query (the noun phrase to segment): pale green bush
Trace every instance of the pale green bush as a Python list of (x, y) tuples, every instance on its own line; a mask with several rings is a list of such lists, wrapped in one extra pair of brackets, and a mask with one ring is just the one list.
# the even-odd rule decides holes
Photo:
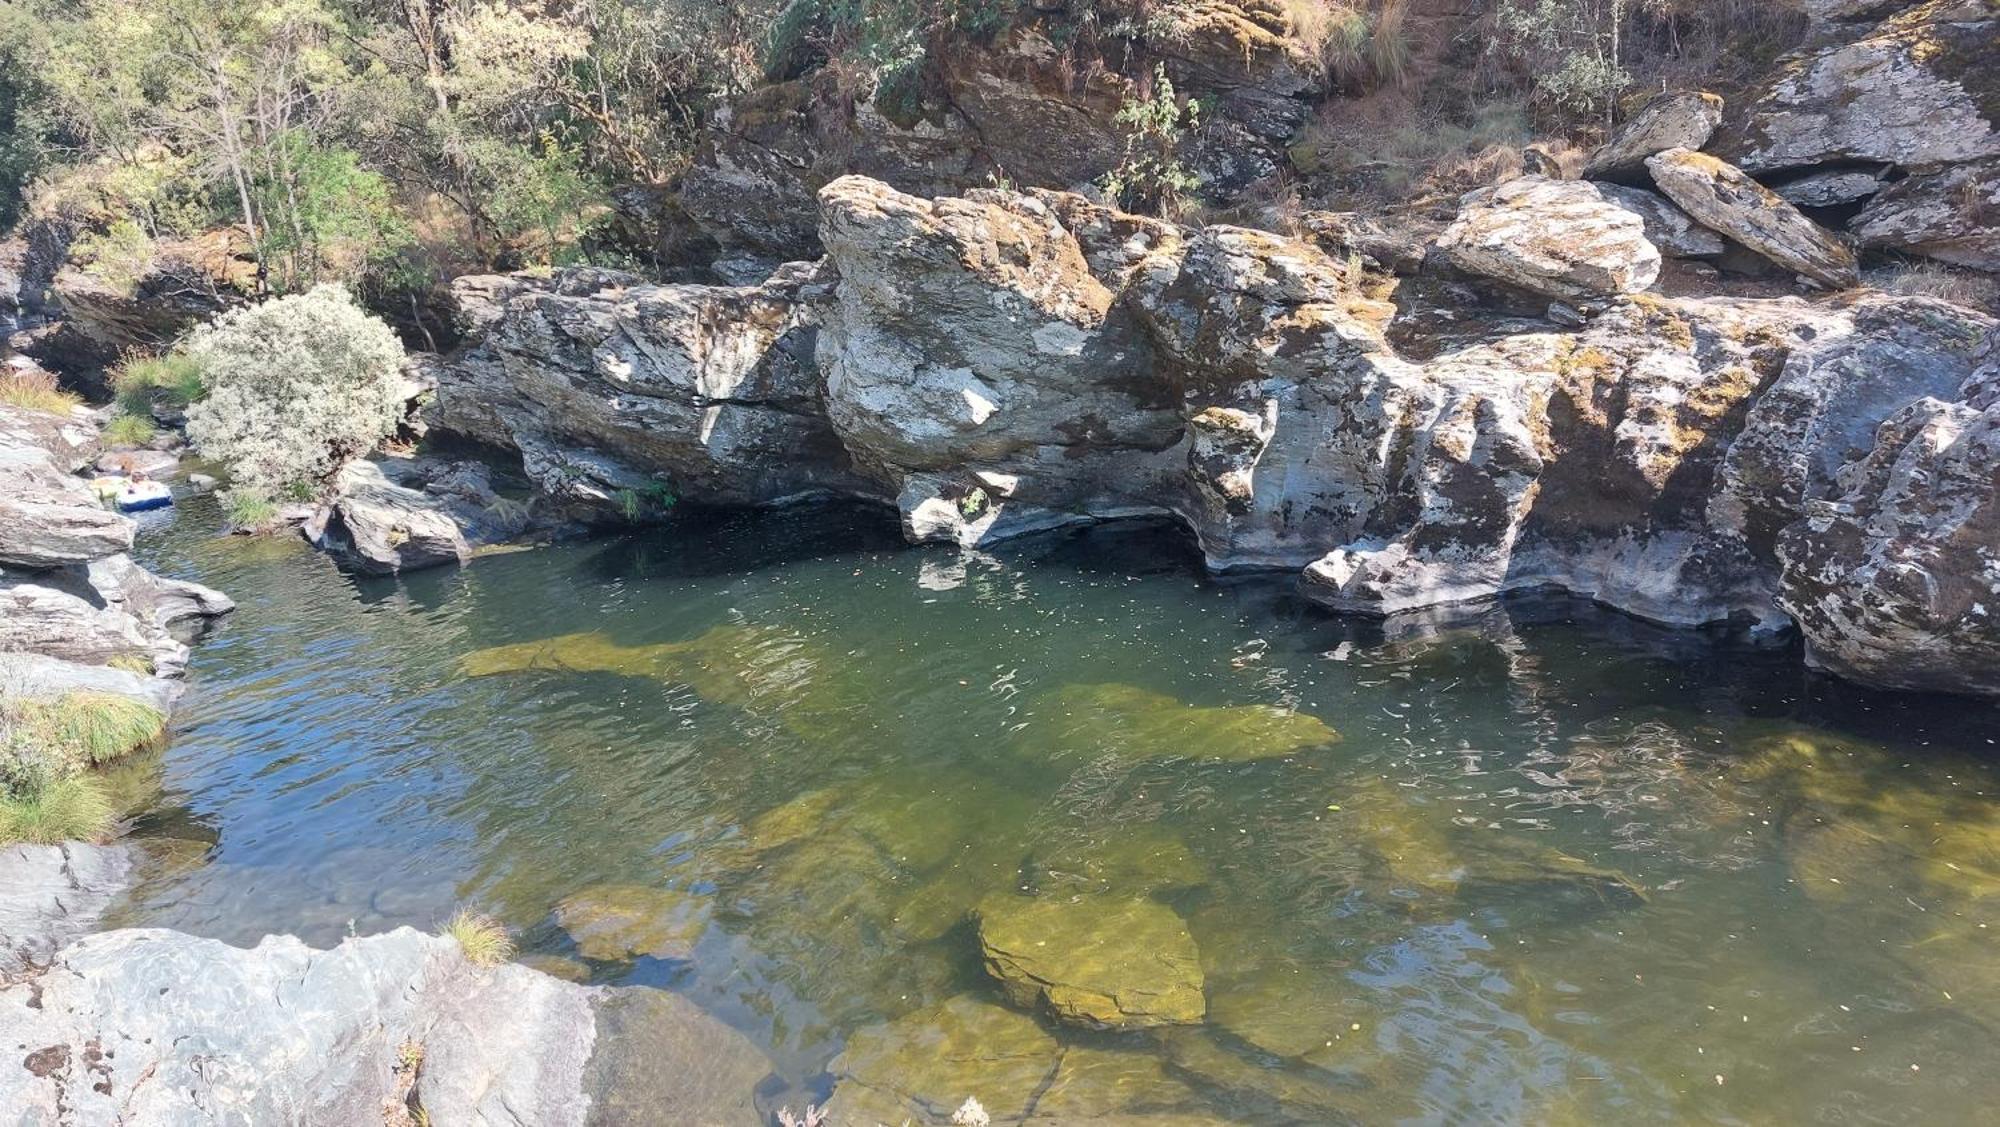
[(396, 428), (402, 407), (402, 346), (387, 324), (359, 309), (340, 286), (321, 286), (297, 295), (228, 313), (193, 333), (184, 351), (198, 365), (207, 395), (188, 410), (187, 434), (205, 456), (228, 464), (234, 488), (267, 497), (306, 496), (318, 490), (344, 463), (367, 452)]

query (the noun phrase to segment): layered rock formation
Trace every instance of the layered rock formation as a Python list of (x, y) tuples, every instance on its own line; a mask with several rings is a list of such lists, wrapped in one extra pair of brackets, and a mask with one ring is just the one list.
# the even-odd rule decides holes
[(92, 668), (120, 660), (138, 664), (161, 676), (177, 676), (185, 667), (189, 649), (173, 632), (179, 624), (224, 614), (234, 607), (225, 595), (200, 585), (156, 576), (129, 559), (134, 523), (104, 508), (74, 472), (95, 457), (96, 424), (85, 416), (68, 417), (0, 404), (0, 654), (34, 654), (79, 666), (66, 677), (54, 668), (42, 668), (38, 680), (55, 686), (70, 680), (82, 685), (98, 675)]
[[(435, 423), (519, 452), (544, 489), (606, 491), (621, 481), (665, 479), (691, 500), (770, 501), (815, 489), (894, 502), (912, 539), (972, 544), (1079, 520), (1164, 515), (1194, 531), (1211, 566), (1299, 569), (1311, 597), (1376, 615), (1554, 585), (1660, 621), (1690, 625), (1729, 620), (1775, 629), (1800, 616), (1805, 590), (1875, 581), (1779, 549), (1823, 504), (1862, 488), (1891, 514), (1869, 518), (1881, 554), (1946, 552), (1946, 542), (1978, 537), (1944, 517), (1908, 520), (1910, 499), (1866, 484), (1879, 452), (1877, 429), (1924, 398), (1982, 411), (1967, 379), (1997, 328), (1991, 318), (1928, 299), (1859, 294), (1811, 303), (1799, 298), (1672, 298), (1598, 291), (1599, 312), (1566, 329), (1470, 306), (1456, 310), (1445, 332), (1398, 331), (1398, 306), (1366, 296), (1357, 260), (1338, 260), (1300, 239), (1219, 225), (1193, 232), (1122, 214), (1075, 195), (979, 190), (960, 198), (921, 200), (854, 176), (823, 191), (822, 263), (790, 266), (759, 287), (637, 286), (565, 295), (561, 277), (508, 298), (482, 340), (443, 364)], [(1873, 628), (1851, 615), (1813, 625), (1815, 658), (1865, 681), (1979, 689), (1962, 677), (1919, 671), (1900, 682), (1842, 660), (1839, 635)], [(1468, 204), (1598, 189), (1538, 180)], [(1968, 661), (1996, 636), (1989, 625), (1953, 626), (1970, 632), (1944, 664)], [(1639, 219), (1604, 204), (1621, 237), (1643, 246)], [(1896, 451), (1910, 445), (1907, 421), (1881, 430)], [(1993, 486), (1960, 472), (1952, 479), (1969, 498)], [(1950, 598), (1918, 616), (1942, 632)]]

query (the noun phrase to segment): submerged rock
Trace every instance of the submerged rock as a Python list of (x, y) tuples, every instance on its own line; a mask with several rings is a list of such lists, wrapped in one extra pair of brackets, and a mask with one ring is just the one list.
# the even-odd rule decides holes
[(596, 885), (564, 898), (554, 909), (555, 922), (570, 936), (580, 954), (589, 959), (610, 962), (626, 961), (640, 956), (662, 959), (687, 959), (708, 927), (708, 909), (702, 898), (671, 889), (629, 884)]
[(1038, 1093), (1049, 1080), (1063, 1054), (1059, 1042), (1032, 1017), (963, 994), (853, 1034), (828, 1069), (835, 1076), (835, 1092), (826, 1109), (833, 1124), (945, 1123), (967, 1095), (975, 1095), (997, 1122), (1016, 1122), (1027, 1116)]
[(1163, 904), (1118, 895), (1032, 898), (1004, 895), (990, 898), (979, 906), (979, 933), (984, 966), (1016, 1006), (1049, 1013), (1059, 1021), (1088, 1028), (1124, 1029), (1201, 1022), (1205, 1009), (1199, 953), (1181, 918)]
[(1042, 730), (1052, 754), (1082, 757), (1111, 756), (1122, 759), (1177, 757), (1243, 762), (1281, 757), (1339, 742), (1341, 735), (1319, 718), (1266, 705), (1192, 706), (1160, 693), (1125, 684), (1070, 685), (1042, 697), (1037, 710), (1046, 723)]

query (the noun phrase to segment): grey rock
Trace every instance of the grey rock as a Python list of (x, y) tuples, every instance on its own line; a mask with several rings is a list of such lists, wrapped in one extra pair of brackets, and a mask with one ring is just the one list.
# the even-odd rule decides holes
[(58, 845), (13, 845), (0, 848), (0, 977), (16, 975), (27, 967), (44, 965), (67, 943), (93, 929), (107, 907), (128, 886), (132, 864), (128, 846), (71, 842)]
[(117, 658), (136, 658), (151, 662), (156, 671), (170, 675), (184, 669), (188, 655), (187, 647), (160, 631), (153, 630), (120, 608), (109, 606), (80, 570), (21, 573), (0, 571), (0, 652), (29, 652), (85, 664), (103, 664)]
[(336, 481), (333, 498), (322, 505), (302, 527), (307, 538), (346, 566), (367, 574), (388, 575), (424, 568), (466, 563), (472, 551), (457, 523), (438, 501), (421, 492), (390, 482), (376, 463), (360, 460), (343, 468)]
[[(770, 1066), (743, 1038), (674, 994), (641, 988), (613, 990), (569, 984), (520, 965), (473, 967), (453, 941), (405, 928), (319, 951), (288, 937), (271, 937), (249, 950), (169, 931), (137, 928), (87, 936), (65, 946), (45, 968), (0, 987), (0, 1038), (22, 1050), (0, 1073), (0, 1102), (20, 1124), (87, 1123), (207, 1124), (222, 1122), (346, 1125), (381, 1121), (384, 1106), (401, 1093), (396, 1063), (403, 1045), (420, 1047), (423, 1061), (410, 1094), (433, 1122), (501, 1127), (578, 1127), (587, 1121), (731, 1124), (757, 1122), (752, 1090)], [(617, 1093), (600, 1090), (610, 1075), (634, 1081)]]
[(1859, 283), (1854, 254), (1832, 234), (1811, 221), (1790, 204), (1736, 168), (1707, 154), (1676, 148), (1650, 157), (1646, 163), (1661, 191), (1699, 223), (1730, 238), (1783, 267), (1831, 288), (1847, 288)]
[(1698, 150), (1705, 146), (1722, 119), (1724, 101), (1714, 94), (1695, 91), (1666, 91), (1653, 97), (1614, 130), (1604, 144), (1593, 152), (1580, 174), (1583, 179), (1642, 182), (1647, 172), (1645, 161), (1657, 153), (1676, 148)]
[(1877, 195), (1848, 225), (1863, 247), (1897, 250), (2000, 274), (2000, 158), (1955, 166), (1929, 175), (1911, 176)]
[(105, 666), (74, 663), (40, 654), (0, 653), (0, 688), (8, 695), (29, 699), (52, 699), (74, 691), (115, 694), (145, 703), (164, 713), (169, 712), (180, 694), (181, 686), (178, 682)]
[(1884, 181), (1874, 172), (1838, 169), (1807, 173), (1803, 176), (1789, 178), (1772, 186), (1772, 191), (1797, 207), (1834, 207), (1863, 200), (1884, 188)]
[(103, 507), (88, 488), (68, 471), (92, 449), (82, 420), (0, 404), (0, 566), (23, 569), (42, 569), (69, 566), (130, 549), (135, 529), (132, 521)]
[(1556, 181), (1535, 177), (1524, 177), (1466, 195), (1458, 217), (1437, 241), (1437, 248), (1459, 269), (1549, 297), (1565, 300), (1585, 300), (1644, 290), (1657, 279), (1661, 263), (1659, 250), (1647, 240), (1642, 218), (1603, 197), (1596, 185), (1581, 181)]
[(1647, 240), (1653, 243), (1664, 256), (1683, 259), (1706, 258), (1722, 255), (1726, 247), (1722, 236), (1697, 223), (1684, 211), (1657, 193), (1645, 189), (1615, 184), (1598, 184), (1598, 189), (1605, 200), (1640, 217)]
[[(1755, 175), (1845, 162), (1867, 162), (1921, 169), (2000, 156), (2000, 104), (1989, 79), (1992, 60), (2000, 49), (2000, 14), (1977, 0), (1930, 0), (1905, 6), (1883, 21), (1832, 28), (1827, 42), (1807, 49), (1774, 70), (1770, 79), (1744, 101), (1745, 118), (1721, 153)], [(1888, 5), (1860, 0), (1826, 0), (1821, 10), (1863, 17), (1881, 13)]]
[(1811, 664), (1859, 681), (1886, 687), (2000, 695), (2000, 478), (2000, 367), (1965, 387), (1966, 398), (1985, 400), (1985, 408), (1925, 396), (1884, 421), (1867, 456), (1842, 468), (1836, 495), (1810, 504), (1804, 518), (1786, 529), (1778, 546), (1783, 568), (1780, 602), (1799, 624)]

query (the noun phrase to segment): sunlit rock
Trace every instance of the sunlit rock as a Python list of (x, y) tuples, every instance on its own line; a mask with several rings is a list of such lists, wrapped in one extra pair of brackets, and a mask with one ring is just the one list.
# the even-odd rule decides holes
[(1340, 741), (1339, 734), (1318, 717), (1265, 705), (1195, 706), (1131, 684), (1070, 685), (1046, 695), (1036, 705), (1036, 715), (1047, 723), (1044, 736), (1057, 754), (1094, 758), (1107, 755), (1130, 760), (1173, 757), (1241, 762), (1282, 757)]
[(1067, 1023), (1092, 1028), (1132, 1028), (1200, 1022), (1205, 1009), (1199, 953), (1184, 921), (1170, 909), (1153, 901), (1120, 897), (1030, 898), (1009, 895), (990, 898), (979, 907), (981, 951), (986, 968), (1016, 1005), (1046, 1012)]
[(622, 961), (643, 956), (664, 959), (688, 959), (708, 924), (706, 903), (702, 899), (676, 890), (629, 884), (607, 884), (588, 888), (562, 900), (555, 909), (555, 920), (569, 934), (582, 956), (599, 961)]
[(863, 1029), (848, 1037), (844, 1051), (829, 1067), (835, 1078), (835, 1094), (826, 1108), (833, 1124), (944, 1123), (968, 1095), (976, 1096), (996, 1123), (1022, 1120), (1063, 1053), (1057, 1040), (1033, 1018), (967, 995), (960, 995), (886, 1023)]

